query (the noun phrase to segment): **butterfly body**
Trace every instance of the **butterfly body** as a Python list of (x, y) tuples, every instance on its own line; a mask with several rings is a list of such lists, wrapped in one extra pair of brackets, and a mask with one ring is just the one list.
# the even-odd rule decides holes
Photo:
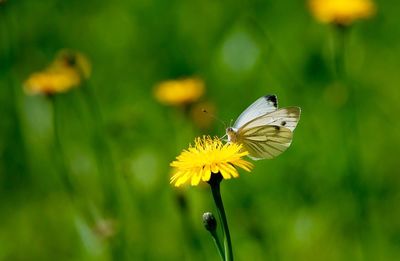
[(277, 99), (275, 95), (267, 95), (258, 99), (245, 110), (238, 118), (233, 126), (226, 129), (226, 133), (230, 142), (242, 144), (244, 149), (249, 152), (249, 157), (255, 160), (264, 159), (270, 159), (276, 157), (288, 148), (292, 142), (293, 132), (296, 127), (300, 117), (301, 109), (298, 107), (289, 107), (278, 109)]
[(234, 142), (234, 143), (238, 141), (237, 133), (237, 129), (236, 129), (232, 127), (228, 127), (226, 130), (226, 133), (228, 137), (228, 142)]

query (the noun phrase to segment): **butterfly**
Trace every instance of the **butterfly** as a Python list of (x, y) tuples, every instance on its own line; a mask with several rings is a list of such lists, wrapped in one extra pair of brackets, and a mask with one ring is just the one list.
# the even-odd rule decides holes
[(229, 142), (242, 144), (244, 150), (249, 152), (249, 157), (255, 160), (266, 159), (271, 159), (279, 155), (289, 147), (292, 141), (293, 136), (293, 132), (297, 125), (300, 118), (301, 108), (293, 106), (279, 109), (276, 95), (266, 95), (258, 99), (247, 108), (237, 119), (233, 126), (226, 129), (226, 133)]

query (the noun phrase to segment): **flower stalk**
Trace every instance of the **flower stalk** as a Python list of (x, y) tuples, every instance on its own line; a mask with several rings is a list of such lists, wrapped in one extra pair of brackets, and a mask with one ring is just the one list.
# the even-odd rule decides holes
[(73, 198), (74, 196), (74, 187), (70, 178), (67, 167), (65, 161), (65, 157), (63, 151), (59, 134), (58, 121), (58, 113), (56, 97), (55, 95), (48, 95), (49, 99), (50, 99), (53, 110), (53, 120), (52, 118), (53, 125), (54, 145), (55, 155), (56, 159), (55, 159), (62, 182), (66, 189), (68, 194)]
[(223, 178), (221, 174), (217, 173), (218, 174), (213, 174), (211, 178), (208, 182), (211, 188), (212, 193), (213, 197), (218, 213), (219, 218), (221, 223), (222, 223), (222, 229), (224, 237), (224, 247), (225, 261), (233, 261), (233, 255), (232, 246), (229, 229), (227, 220), (224, 208), (220, 191), (220, 182), (221, 182)]
[(118, 202), (117, 195), (115, 189), (116, 185), (115, 174), (115, 167), (111, 151), (106, 139), (104, 138), (106, 134), (104, 130), (104, 122), (98, 101), (96, 98), (92, 88), (88, 81), (85, 81), (81, 89), (82, 94), (87, 103), (92, 117), (93, 117), (92, 126), (93, 130), (92, 145), (98, 167), (103, 189), (105, 194), (105, 205), (107, 210), (114, 214), (117, 212)]
[(343, 80), (346, 76), (346, 43), (347, 33), (349, 29), (350, 28), (340, 25), (335, 25), (332, 40), (332, 47), (333, 67), (334, 73), (337, 79), (339, 80)]
[(217, 234), (217, 229), (216, 231), (217, 226), (217, 222), (215, 219), (214, 215), (210, 212), (207, 212), (203, 214), (203, 222), (204, 226), (210, 233), (217, 248), (219, 254), (222, 261), (225, 261), (225, 255), (224, 250), (222, 246), (221, 242)]

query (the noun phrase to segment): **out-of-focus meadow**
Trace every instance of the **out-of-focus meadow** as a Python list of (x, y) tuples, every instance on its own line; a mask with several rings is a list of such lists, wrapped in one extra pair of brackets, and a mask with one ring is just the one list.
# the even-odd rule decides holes
[[(291, 146), (284, 154), (272, 160), (257, 161), (251, 174), (240, 170), (240, 178), (222, 182), (222, 192), (231, 232), (235, 258), (239, 260), (398, 260), (400, 256), (400, 119), (400, 43), (399, 4), (395, 1), (376, 1), (376, 13), (370, 17), (342, 26), (321, 23), (312, 16), (305, 1), (145, 1), (50, 1), (21, 1), (7, 0), (0, 3), (0, 260), (218, 260), (218, 254), (200, 219), (204, 211), (215, 211), (209, 188), (205, 185), (175, 189), (169, 182), (171, 171), (169, 163), (198, 136), (205, 134), (223, 136), (226, 126), (209, 115), (213, 114), (228, 124), (256, 99), (264, 94), (277, 94), (280, 106), (301, 106), (302, 115)], [(75, 50), (87, 57), (87, 80), (78, 80), (79, 87), (57, 94), (31, 95), (25, 88), (29, 77), (50, 65), (62, 49)], [(182, 105), (169, 105), (158, 101), (156, 87), (158, 83), (185, 78), (204, 86), (202, 97)], [(204, 107), (211, 113), (202, 113)]]

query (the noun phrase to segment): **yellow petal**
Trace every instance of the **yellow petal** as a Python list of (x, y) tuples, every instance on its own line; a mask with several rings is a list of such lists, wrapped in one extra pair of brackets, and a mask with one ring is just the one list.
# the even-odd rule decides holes
[(202, 178), (205, 182), (210, 180), (211, 176), (211, 172), (210, 167), (209, 165), (206, 165), (204, 169), (203, 176)]
[(218, 173), (218, 169), (217, 164), (213, 163), (212, 165), (211, 163), (211, 172), (216, 173)]
[(221, 166), (221, 170), (222, 169), (228, 173), (232, 176), (236, 178), (236, 177), (240, 177), (239, 176), (235, 168), (232, 167), (233, 168), (229, 168), (231, 167), (229, 164), (225, 164)]
[(201, 170), (199, 171), (193, 175), (191, 181), (191, 185), (194, 186), (198, 185), (200, 181), (202, 176), (202, 172), (204, 171)]
[(231, 177), (229, 173), (224, 169), (223, 170), (221, 167), (220, 172), (224, 179), (230, 179)]

